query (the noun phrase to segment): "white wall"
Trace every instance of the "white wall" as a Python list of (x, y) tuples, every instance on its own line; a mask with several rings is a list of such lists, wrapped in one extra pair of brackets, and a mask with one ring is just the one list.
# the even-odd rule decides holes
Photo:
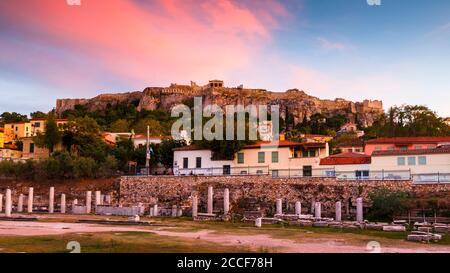
[[(223, 169), (222, 169), (224, 165), (230, 165), (232, 169), (235, 166), (232, 160), (219, 161), (215, 161), (211, 160), (212, 154), (211, 150), (188, 150), (184, 151), (174, 151), (174, 175), (189, 175), (193, 174), (198, 175), (223, 175)], [(196, 158), (201, 156), (202, 160), (202, 167), (199, 169), (196, 168)], [(188, 169), (183, 169), (183, 158), (188, 158)]]

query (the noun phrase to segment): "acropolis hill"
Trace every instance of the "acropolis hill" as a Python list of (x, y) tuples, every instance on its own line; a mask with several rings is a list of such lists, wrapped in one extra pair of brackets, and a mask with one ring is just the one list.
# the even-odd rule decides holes
[(252, 89), (240, 87), (225, 87), (223, 81), (215, 80), (202, 87), (193, 82), (189, 85), (172, 84), (168, 87), (148, 87), (141, 91), (112, 94), (102, 94), (96, 97), (89, 99), (58, 99), (56, 103), (56, 111), (60, 114), (67, 110), (72, 109), (77, 105), (83, 105), (90, 111), (105, 109), (108, 105), (112, 105), (124, 103), (134, 103), (138, 104), (138, 109), (154, 110), (160, 108), (168, 110), (175, 105), (185, 102), (195, 96), (203, 96), (203, 104), (216, 104), (220, 106), (241, 104), (246, 105), (252, 104), (259, 105), (280, 105), (280, 115), (284, 118), (288, 115), (292, 115), (295, 125), (303, 120), (306, 115), (307, 118), (316, 113), (321, 113), (327, 116), (331, 116), (341, 114), (347, 116), (349, 122), (356, 122), (364, 126), (370, 126), (374, 121), (383, 111), (382, 102), (377, 100), (365, 100), (361, 102), (354, 102), (339, 98), (332, 100), (323, 100), (309, 95), (304, 92), (297, 89), (291, 89), (284, 92), (274, 92), (263, 89)]

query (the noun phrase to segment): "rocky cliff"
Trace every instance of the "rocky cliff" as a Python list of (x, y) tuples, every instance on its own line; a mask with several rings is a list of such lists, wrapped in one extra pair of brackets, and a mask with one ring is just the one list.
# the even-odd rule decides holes
[(56, 105), (56, 111), (60, 114), (67, 110), (72, 109), (77, 105), (82, 105), (91, 110), (105, 109), (109, 105), (113, 105), (123, 103), (134, 103), (138, 104), (138, 110), (145, 109), (150, 110), (154, 110), (158, 108), (169, 110), (175, 105), (185, 102), (191, 99), (195, 96), (202, 96), (204, 104), (217, 104), (220, 106), (241, 104), (246, 105), (252, 104), (259, 105), (280, 105), (280, 115), (284, 118), (288, 115), (292, 115), (296, 124), (316, 113), (321, 113), (326, 116), (330, 116), (339, 114), (346, 115), (349, 121), (358, 123), (364, 126), (370, 126), (374, 121), (383, 111), (382, 102), (375, 100), (376, 101), (365, 100), (361, 102), (354, 102), (339, 98), (334, 100), (323, 100), (309, 95), (302, 91), (296, 89), (288, 90), (285, 92), (273, 92), (262, 89), (251, 89), (240, 87), (233, 88), (225, 87), (211, 87), (211, 85), (201, 86), (191, 83), (191, 85), (183, 85), (173, 84), (168, 87), (149, 87), (140, 92), (138, 91), (134, 92), (111, 94), (103, 94), (91, 99), (58, 99)]

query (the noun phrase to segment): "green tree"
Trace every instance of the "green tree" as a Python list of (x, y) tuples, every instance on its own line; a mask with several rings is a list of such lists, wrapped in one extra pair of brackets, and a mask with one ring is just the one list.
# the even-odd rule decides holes
[(159, 158), (162, 165), (163, 165), (167, 168), (172, 168), (173, 166), (173, 158), (174, 152), (173, 154), (173, 149), (184, 146), (186, 146), (186, 142), (184, 140), (164, 139), (160, 145), (158, 149), (159, 154), (160, 158)]
[(372, 221), (392, 221), (396, 215), (400, 215), (406, 212), (408, 208), (410, 202), (408, 193), (401, 191), (395, 190), (391, 190), (387, 188), (378, 188), (369, 194), (369, 198), (372, 202), (372, 206), (366, 218)]
[(376, 120), (372, 126), (366, 129), (366, 138), (387, 137), (419, 136), (450, 136), (450, 127), (436, 113), (425, 106), (419, 105), (403, 105), (401, 106), (393, 106), (377, 120)]
[(7, 112), (5, 112), (0, 115), (0, 123), (3, 125), (9, 123), (23, 122), (27, 122), (29, 121), (27, 116), (16, 112), (11, 112), (13, 113)]
[(109, 150), (108, 145), (102, 140), (100, 131), (100, 127), (94, 119), (89, 117), (79, 117), (81, 118), (70, 119), (66, 126), (63, 135), (63, 140), (64, 146), (68, 148), (68, 150), (82, 157), (89, 157), (94, 158), (98, 162), (103, 161), (108, 154)]
[(109, 127), (109, 131), (114, 132), (129, 132), (129, 124), (127, 120), (123, 119), (119, 119), (119, 120), (113, 122)]
[(54, 147), (62, 141), (62, 135), (60, 130), (56, 122), (55, 116), (52, 114), (49, 114), (45, 123), (45, 131), (44, 133), (38, 132), (37, 136), (35, 138), (34, 136), (34, 141), (37, 146), (42, 148), (46, 148), (49, 150), (50, 154), (54, 152)]
[(132, 127), (135, 133), (140, 134), (146, 134), (147, 132), (147, 126), (150, 126), (150, 135), (157, 136), (165, 135), (168, 133), (160, 123), (158, 120), (149, 118), (145, 118), (140, 120), (134, 125)]
[(30, 113), (31, 118), (34, 119), (47, 119), (47, 114), (44, 113), (40, 111), (38, 111)]

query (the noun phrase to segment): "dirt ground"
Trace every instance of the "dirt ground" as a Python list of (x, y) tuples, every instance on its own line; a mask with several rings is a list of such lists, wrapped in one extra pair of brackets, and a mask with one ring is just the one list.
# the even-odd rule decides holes
[(339, 233), (326, 233), (300, 230), (280, 230), (275, 228), (257, 229), (250, 226), (242, 228), (222, 228), (216, 224), (203, 224), (199, 227), (189, 226), (192, 221), (185, 220), (180, 222), (182, 227), (156, 226), (145, 227), (141, 226), (102, 225), (70, 222), (67, 218), (55, 216), (43, 218), (36, 222), (26, 222), (0, 221), (0, 237), (57, 235), (70, 234), (90, 234), (112, 232), (129, 232), (150, 233), (171, 238), (194, 239), (226, 246), (240, 246), (259, 251), (293, 253), (368, 253), (372, 252), (395, 253), (425, 253), (450, 252), (450, 246), (443, 245), (415, 243), (402, 240), (377, 237), (361, 234)]

